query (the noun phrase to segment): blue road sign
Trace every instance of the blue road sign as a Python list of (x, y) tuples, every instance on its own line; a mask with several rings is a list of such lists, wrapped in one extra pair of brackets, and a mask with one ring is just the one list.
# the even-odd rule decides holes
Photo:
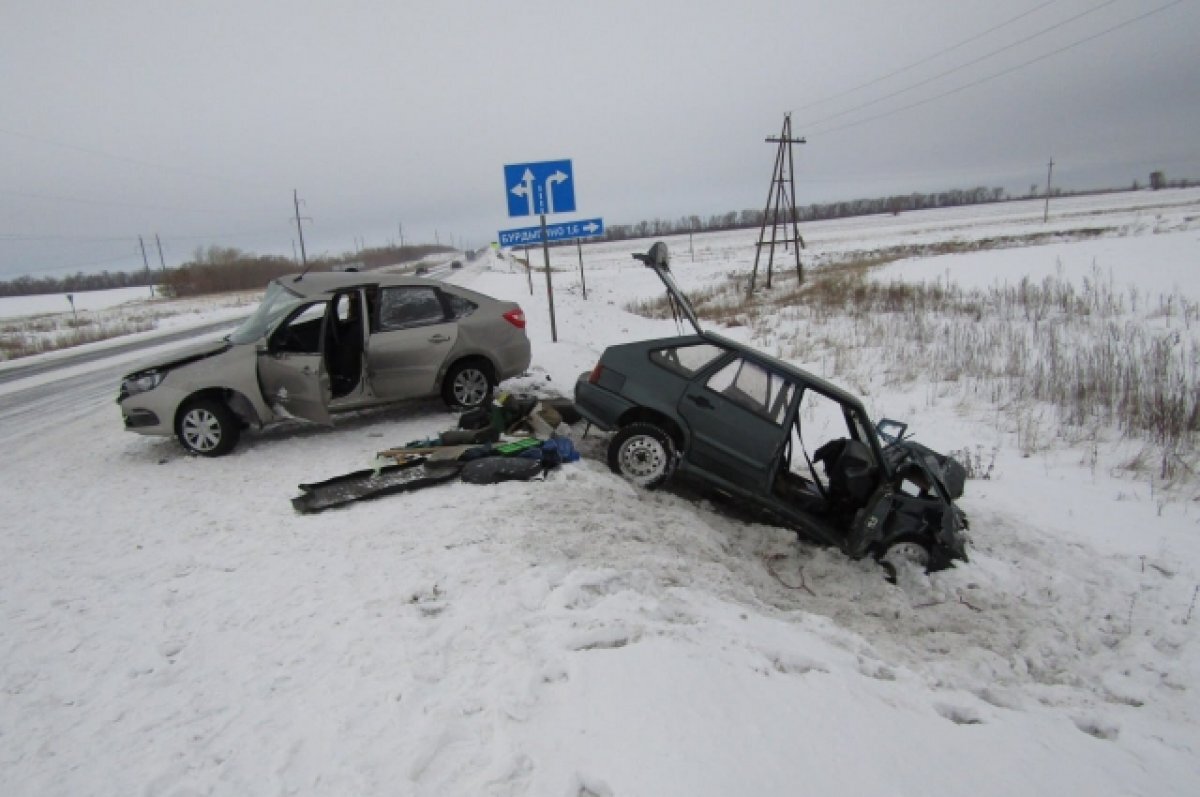
[(513, 217), (575, 212), (574, 184), (571, 160), (563, 160), (504, 165), (508, 216)]
[[(546, 225), (548, 242), (601, 236), (604, 231), (603, 220), (599, 218)], [(521, 228), (499, 231), (499, 244), (503, 247), (521, 246), (542, 243), (541, 226)]]

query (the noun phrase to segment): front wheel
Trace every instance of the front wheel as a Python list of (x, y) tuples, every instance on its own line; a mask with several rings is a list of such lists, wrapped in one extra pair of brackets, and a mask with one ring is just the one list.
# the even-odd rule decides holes
[(476, 361), (468, 361), (454, 365), (447, 374), (443, 383), (442, 396), (447, 405), (452, 408), (473, 409), (483, 405), (491, 394), (494, 386), (490, 368)]
[(675, 469), (675, 447), (670, 435), (654, 423), (636, 422), (621, 428), (614, 436), (609, 445), (607, 457), (610, 470), (644, 488), (653, 489), (664, 483)]
[(240, 426), (237, 418), (225, 403), (215, 399), (201, 398), (190, 401), (178, 418), (176, 426), (177, 437), (186, 450), (192, 453), (209, 457), (217, 457), (228, 453), (235, 447), (240, 435)]
[(904, 539), (893, 543), (876, 559), (885, 571), (887, 581), (892, 584), (897, 584), (899, 575), (902, 571), (909, 570), (923, 573), (929, 571), (932, 557), (929, 548), (916, 540)]

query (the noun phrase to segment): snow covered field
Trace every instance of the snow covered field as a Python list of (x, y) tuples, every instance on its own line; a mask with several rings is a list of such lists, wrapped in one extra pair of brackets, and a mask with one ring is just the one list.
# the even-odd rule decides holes
[[(6, 457), (0, 549), (0, 793), (18, 795), (384, 794), (443, 795), (928, 795), (1195, 794), (1200, 787), (1200, 520), (1193, 481), (1168, 490), (1120, 466), (1132, 444), (1108, 430), (1087, 440), (1057, 437), (1052, 414), (1043, 415), (1045, 444), (1026, 457), (1004, 410), (957, 384), (888, 379), (886, 350), (856, 349), (848, 367), (820, 346), (821, 331), (781, 316), (726, 331), (775, 352), (804, 348), (803, 364), (862, 394), (873, 415), (906, 419), (919, 440), (941, 450), (982, 447), (992, 478), (969, 481), (961, 504), (972, 520), (972, 562), (932, 576), (909, 572), (893, 587), (875, 565), (799, 542), (786, 530), (754, 523), (685, 490), (639, 491), (607, 471), (596, 433), (577, 442), (588, 456), (539, 482), (477, 486), (455, 483), (311, 516), (292, 513), (296, 486), (367, 466), (377, 451), (454, 426), (455, 417), (433, 402), (341, 418), (333, 429), (294, 425), (246, 435), (234, 454), (218, 461), (187, 457), (175, 442), (126, 434), (111, 394), (81, 394), (68, 414), (50, 406), (0, 430)], [(805, 225), (806, 264), (899, 246), (1056, 234), (1039, 245), (905, 259), (880, 276), (981, 286), (1055, 275), (1078, 281), (1098, 271), (1122, 291), (1200, 299), (1200, 190), (1054, 200), (1049, 226), (1037, 201)], [(510, 388), (565, 393), (608, 343), (675, 333), (675, 323), (630, 315), (627, 303), (662, 295), (660, 282), (628, 256), (649, 241), (585, 246), (586, 301), (573, 248), (553, 253), (558, 342), (551, 343), (544, 275), (529, 283), (510, 260), (484, 258), (452, 277), (476, 290), (521, 302), (527, 313), (535, 365)], [(751, 264), (756, 231), (694, 237), (668, 239), (683, 289), (709, 288)]]

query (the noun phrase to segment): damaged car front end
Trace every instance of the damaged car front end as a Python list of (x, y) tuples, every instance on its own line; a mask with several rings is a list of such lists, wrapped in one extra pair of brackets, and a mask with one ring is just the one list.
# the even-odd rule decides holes
[(594, 426), (613, 433), (608, 445), (608, 463), (611, 469), (643, 487), (655, 488), (676, 475), (700, 482), (793, 529), (806, 539), (838, 548), (853, 558), (875, 557), (894, 575), (897, 558), (914, 559), (930, 571), (967, 559), (966, 517), (953, 502), (962, 495), (965, 472), (959, 463), (906, 438), (906, 426), (888, 419), (873, 425), (860, 399), (829, 382), (738, 342), (702, 329), (692, 306), (674, 282), (665, 245), (657, 242), (646, 255), (634, 255), (661, 277), (678, 316), (690, 322), (696, 334), (616, 345), (605, 350), (595, 368), (576, 382), (576, 409)]

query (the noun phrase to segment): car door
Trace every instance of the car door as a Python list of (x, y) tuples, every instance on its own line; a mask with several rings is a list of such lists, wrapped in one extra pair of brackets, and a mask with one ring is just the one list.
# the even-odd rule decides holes
[(435, 395), (439, 389), (437, 379), (445, 361), (453, 350), (458, 337), (458, 324), (449, 318), (438, 291), (432, 286), (391, 286), (380, 289), (377, 310), (368, 347), (368, 365), (373, 392), (380, 399), (399, 399)]
[(775, 466), (787, 440), (788, 430), (785, 423), (795, 397), (795, 387), (790, 380), (752, 361), (738, 356), (722, 367), (689, 383), (678, 405), (678, 412), (691, 429), (691, 445), (685, 456), (688, 466), (704, 472), (736, 488), (759, 495), (769, 489)]
[(332, 423), (327, 407), (331, 397), (330, 380), (324, 359), (324, 344), (330, 304), (324, 301), (306, 305), (295, 311), (269, 335), (266, 345), (258, 352), (258, 378), (263, 397), (268, 405), (278, 405), (292, 415), (319, 423)]

